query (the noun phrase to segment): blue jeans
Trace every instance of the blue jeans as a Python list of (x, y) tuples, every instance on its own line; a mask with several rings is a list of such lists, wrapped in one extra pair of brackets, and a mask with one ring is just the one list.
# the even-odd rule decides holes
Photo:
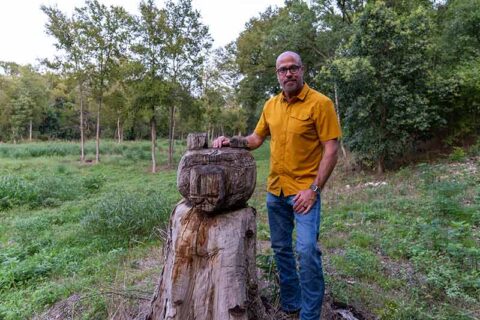
[[(321, 258), (321, 252), (317, 246), (320, 224), (321, 199), (319, 195), (310, 211), (306, 214), (297, 214), (293, 209), (293, 196), (276, 196), (267, 192), (267, 205), (272, 247), (274, 253), (280, 281), (280, 292), (281, 308), (287, 312), (300, 310), (300, 320), (320, 320), (321, 310), (325, 288)], [(292, 244), (292, 235), (295, 224), (297, 229), (296, 242), (296, 253), (299, 265), (299, 272), (297, 272), (297, 266)]]

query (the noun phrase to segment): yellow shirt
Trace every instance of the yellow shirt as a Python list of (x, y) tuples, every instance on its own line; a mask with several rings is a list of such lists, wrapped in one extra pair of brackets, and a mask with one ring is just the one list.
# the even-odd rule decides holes
[(332, 101), (327, 97), (304, 84), (300, 94), (289, 104), (282, 93), (269, 99), (265, 104), (260, 118), (254, 132), (261, 137), (271, 136), (270, 154), (270, 172), (268, 178), (267, 190), (271, 193), (279, 196), (282, 191), (285, 196), (297, 194), (301, 190), (308, 189), (317, 175), (318, 167), (323, 155), (323, 148), (321, 142), (341, 137), (341, 131)]

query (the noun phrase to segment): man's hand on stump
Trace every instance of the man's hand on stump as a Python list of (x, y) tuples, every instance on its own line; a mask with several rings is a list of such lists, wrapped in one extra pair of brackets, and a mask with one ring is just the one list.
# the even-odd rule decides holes
[(219, 148), (226, 147), (230, 146), (230, 139), (224, 136), (221, 136), (217, 138), (213, 141), (212, 147), (213, 145), (213, 148)]

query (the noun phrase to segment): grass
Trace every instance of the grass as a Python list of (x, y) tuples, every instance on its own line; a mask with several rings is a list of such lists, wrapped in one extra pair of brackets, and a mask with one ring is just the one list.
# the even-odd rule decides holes
[[(180, 196), (176, 190), (176, 171), (164, 170), (157, 174), (149, 174), (149, 142), (125, 143), (125, 146), (115, 146), (114, 142), (105, 142), (101, 162), (97, 165), (79, 164), (75, 144), (60, 142), (17, 145), (1, 145), (0, 160), (0, 319), (25, 319), (42, 312), (54, 303), (78, 293), (82, 296), (78, 308), (83, 312), (76, 318), (91, 319), (105, 319), (110, 311), (111, 296), (104, 292), (117, 290), (119, 276), (124, 274), (122, 286), (136, 287), (146, 275), (159, 274), (160, 265), (154, 264), (146, 270), (139, 266), (144, 259), (158, 260), (162, 229), (168, 221), (170, 211)], [(142, 284), (152, 292), (155, 282), (147, 282)], [(177, 148), (176, 160), (184, 153), (181, 146)], [(166, 155), (160, 154), (160, 163), (166, 163)]]
[[(394, 319), (478, 319), (480, 315), (480, 237), (480, 191), (479, 158), (457, 158), (457, 162), (440, 161), (433, 164), (418, 164), (381, 176), (377, 176), (362, 172), (344, 172), (340, 165), (331, 180), (323, 198), (323, 217), (321, 239), (323, 245), (328, 285), (334, 298), (341, 303), (349, 304), (369, 318)], [(373, 184), (368, 182), (386, 182)]]
[[(103, 142), (102, 162), (97, 165), (83, 165), (78, 162), (78, 146), (65, 142), (12, 145), (0, 145), (0, 319), (26, 319), (43, 312), (54, 304), (79, 294), (82, 298), (77, 302), (75, 319), (106, 319), (126, 305), (133, 310), (138, 303), (138, 296), (149, 298), (161, 269), (160, 254), (162, 230), (175, 203), (180, 197), (176, 189), (176, 171), (163, 169), (157, 174), (149, 173), (149, 143), (138, 141), (117, 145), (113, 142)], [(479, 159), (456, 150), (446, 160), (414, 165), (380, 176), (361, 171), (346, 171), (340, 162), (322, 196), (322, 222), (320, 242), (323, 252), (327, 291), (336, 303), (349, 305), (368, 319), (480, 319), (480, 190)], [(262, 292), (274, 303), (278, 303), (278, 287), (274, 264), (269, 246), (269, 232), (265, 203), (266, 178), (269, 173), (268, 143), (254, 152), (257, 165), (257, 186), (249, 204), (257, 209), (257, 237), (260, 248), (257, 263), (262, 272), (265, 285)], [(166, 163), (166, 143), (161, 141), (160, 164)], [(179, 160), (185, 144), (178, 144), (175, 159)], [(89, 142), (88, 156), (92, 158), (92, 148)]]

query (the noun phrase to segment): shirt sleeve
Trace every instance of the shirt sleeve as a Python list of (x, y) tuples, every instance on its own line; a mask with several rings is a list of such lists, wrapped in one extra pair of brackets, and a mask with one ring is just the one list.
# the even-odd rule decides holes
[(319, 138), (322, 142), (338, 138), (342, 135), (341, 130), (336, 113), (333, 102), (328, 98), (327, 100), (323, 102), (321, 108), (319, 108), (317, 116), (317, 123), (316, 127), (317, 133)]
[(267, 120), (266, 121), (265, 110), (265, 106), (264, 108), (258, 122), (254, 131), (256, 134), (264, 138), (271, 134), (270, 133), (270, 132)]

